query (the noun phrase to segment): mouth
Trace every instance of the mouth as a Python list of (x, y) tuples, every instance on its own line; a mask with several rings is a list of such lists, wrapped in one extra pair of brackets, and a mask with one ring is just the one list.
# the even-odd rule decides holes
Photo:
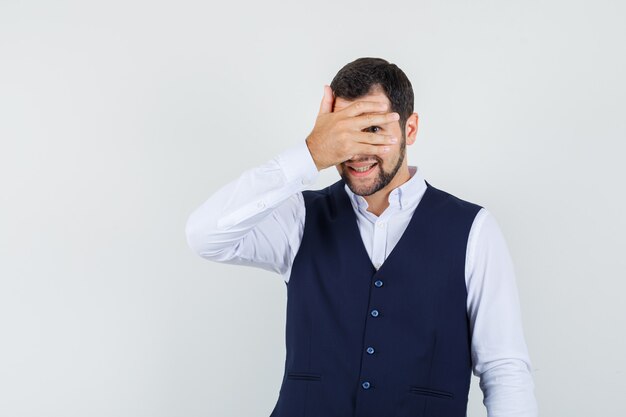
[(368, 165), (364, 165), (359, 167), (354, 167), (349, 165), (348, 164), (347, 169), (350, 174), (351, 175), (355, 177), (363, 177), (368, 175), (375, 170), (375, 169), (378, 164), (377, 162), (374, 162)]

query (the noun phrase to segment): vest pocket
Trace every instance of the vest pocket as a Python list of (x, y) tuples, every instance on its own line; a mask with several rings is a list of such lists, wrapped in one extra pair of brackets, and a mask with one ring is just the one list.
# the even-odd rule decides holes
[(321, 379), (321, 374), (316, 373), (304, 372), (288, 372), (287, 375), (287, 379), (299, 380), (316, 381)]
[(431, 396), (435, 397), (444, 398), (453, 398), (453, 394), (451, 392), (422, 387), (416, 386), (409, 386), (409, 392), (414, 394)]

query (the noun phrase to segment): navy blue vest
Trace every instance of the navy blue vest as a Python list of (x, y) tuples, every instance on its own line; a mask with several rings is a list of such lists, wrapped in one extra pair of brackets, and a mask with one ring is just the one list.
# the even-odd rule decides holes
[(287, 288), (286, 343), (285, 370), (277, 402), (270, 417), (465, 417), (471, 376), (471, 339), (466, 306), (465, 259), (468, 235), (473, 221), (481, 206), (460, 199), (429, 184), (401, 238), (378, 270), (372, 264), (362, 240), (352, 206), (341, 179), (324, 189), (303, 191), (306, 214), (302, 241), (294, 260)]

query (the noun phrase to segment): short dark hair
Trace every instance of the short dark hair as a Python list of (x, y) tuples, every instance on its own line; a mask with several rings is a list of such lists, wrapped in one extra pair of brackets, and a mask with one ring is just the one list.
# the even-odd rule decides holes
[(374, 88), (381, 87), (391, 104), (391, 111), (397, 112), (400, 116), (399, 122), (403, 136), (407, 119), (413, 113), (414, 105), (414, 95), (411, 83), (403, 71), (397, 66), (381, 58), (363, 57), (350, 62), (340, 69), (333, 79), (330, 85), (336, 97), (340, 97), (351, 101), (366, 95)]

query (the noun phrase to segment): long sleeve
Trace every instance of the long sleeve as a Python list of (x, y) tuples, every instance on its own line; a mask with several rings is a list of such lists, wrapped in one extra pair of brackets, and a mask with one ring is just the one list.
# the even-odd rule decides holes
[(203, 258), (218, 262), (257, 267), (285, 275), (290, 268), (292, 260), (299, 246), (304, 224), (304, 204), (301, 191), (317, 179), (319, 172), (304, 140), (284, 151), (265, 163), (245, 171), (236, 179), (222, 186), (189, 215), (186, 225), (186, 233), (187, 243), (193, 251)]
[(489, 417), (535, 417), (539, 414), (534, 392), (534, 384), (531, 372), (531, 363), (523, 333), (520, 305), (513, 263), (503, 236), (495, 217), (483, 207), (476, 217), (472, 226), (468, 243), (466, 271), (468, 294), (468, 315), (470, 320), (473, 373), (481, 379), (479, 384), (484, 396), (483, 402)]

